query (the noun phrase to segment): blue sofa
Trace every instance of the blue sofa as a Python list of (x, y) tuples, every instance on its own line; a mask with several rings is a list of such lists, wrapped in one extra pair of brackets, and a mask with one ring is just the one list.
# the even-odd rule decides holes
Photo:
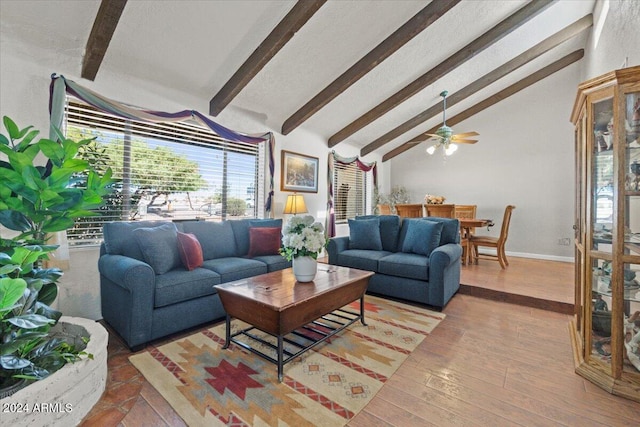
[(442, 309), (459, 289), (462, 248), (460, 244), (459, 221), (455, 219), (430, 217), (424, 218), (401, 218), (395, 215), (359, 216), (349, 221), (350, 235), (331, 238), (328, 247), (329, 264), (356, 268), (376, 272), (370, 279), (367, 292), (422, 303)]
[[(226, 315), (214, 286), (220, 284), (290, 267), (291, 263), (277, 253), (273, 253), (249, 257), (254, 234), (251, 228), (282, 228), (282, 220), (238, 220), (218, 222), (194, 221), (174, 223), (153, 221), (117, 222), (104, 224), (104, 242), (101, 247), (99, 263), (102, 317), (124, 340), (131, 349), (138, 349), (152, 340), (221, 318)], [(202, 254), (202, 264), (189, 271), (182, 260), (177, 240), (178, 232), (195, 234)], [(274, 246), (280, 247), (280, 233), (270, 239), (278, 239)]]

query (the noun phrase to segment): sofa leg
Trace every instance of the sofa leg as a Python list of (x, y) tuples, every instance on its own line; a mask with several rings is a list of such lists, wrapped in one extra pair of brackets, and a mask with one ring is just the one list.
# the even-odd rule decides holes
[(133, 347), (129, 347), (130, 351), (133, 353), (135, 353), (144, 350), (146, 346), (146, 344), (141, 344)]

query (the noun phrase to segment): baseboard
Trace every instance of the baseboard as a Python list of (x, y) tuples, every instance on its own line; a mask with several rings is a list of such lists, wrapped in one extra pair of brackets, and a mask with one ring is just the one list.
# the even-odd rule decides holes
[[(506, 253), (507, 257), (513, 256), (514, 257), (524, 258), (539, 259), (543, 260), (564, 262), (573, 263), (574, 261), (574, 257), (565, 257), (552, 255), (538, 254), (529, 253), (513, 252), (507, 251)], [(484, 250), (480, 250), (480, 254), (490, 254), (495, 255), (496, 253), (494, 250), (493, 252)]]

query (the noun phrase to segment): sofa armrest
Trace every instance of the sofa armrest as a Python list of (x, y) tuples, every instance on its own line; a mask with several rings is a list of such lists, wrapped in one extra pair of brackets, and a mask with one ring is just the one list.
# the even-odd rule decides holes
[(428, 288), (430, 304), (439, 307), (444, 307), (451, 297), (456, 293), (460, 286), (460, 272), (461, 266), (462, 246), (457, 243), (449, 243), (441, 246), (435, 249), (430, 256), (429, 271), (429, 288)]
[(430, 258), (430, 268), (445, 268), (453, 264), (456, 260), (460, 260), (462, 253), (462, 245), (455, 243), (450, 243), (438, 247), (431, 253)]
[(98, 262), (99, 272), (111, 281), (120, 286), (131, 291), (137, 288), (145, 292), (153, 292), (155, 285), (155, 274), (152, 267), (142, 261), (120, 255), (111, 255), (107, 254), (100, 257)]
[(329, 264), (336, 265), (337, 261), (338, 254), (342, 252), (347, 249), (348, 249), (349, 245), (349, 236), (342, 236), (340, 237), (334, 237), (330, 239), (327, 249), (329, 260)]
[(149, 265), (141, 261), (121, 255), (107, 255), (100, 256), (98, 263), (100, 277), (102, 316), (115, 329), (131, 348), (138, 346), (149, 341), (151, 337), (155, 290), (155, 273)]

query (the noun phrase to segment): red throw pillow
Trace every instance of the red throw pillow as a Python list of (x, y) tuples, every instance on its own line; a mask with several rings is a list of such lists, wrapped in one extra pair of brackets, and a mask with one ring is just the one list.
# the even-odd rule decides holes
[(248, 256), (251, 257), (269, 255), (278, 255), (281, 244), (281, 227), (249, 227), (250, 241), (250, 246)]
[(185, 268), (190, 271), (203, 265), (203, 254), (201, 246), (198, 240), (194, 234), (178, 232), (177, 231), (178, 247), (182, 263)]

